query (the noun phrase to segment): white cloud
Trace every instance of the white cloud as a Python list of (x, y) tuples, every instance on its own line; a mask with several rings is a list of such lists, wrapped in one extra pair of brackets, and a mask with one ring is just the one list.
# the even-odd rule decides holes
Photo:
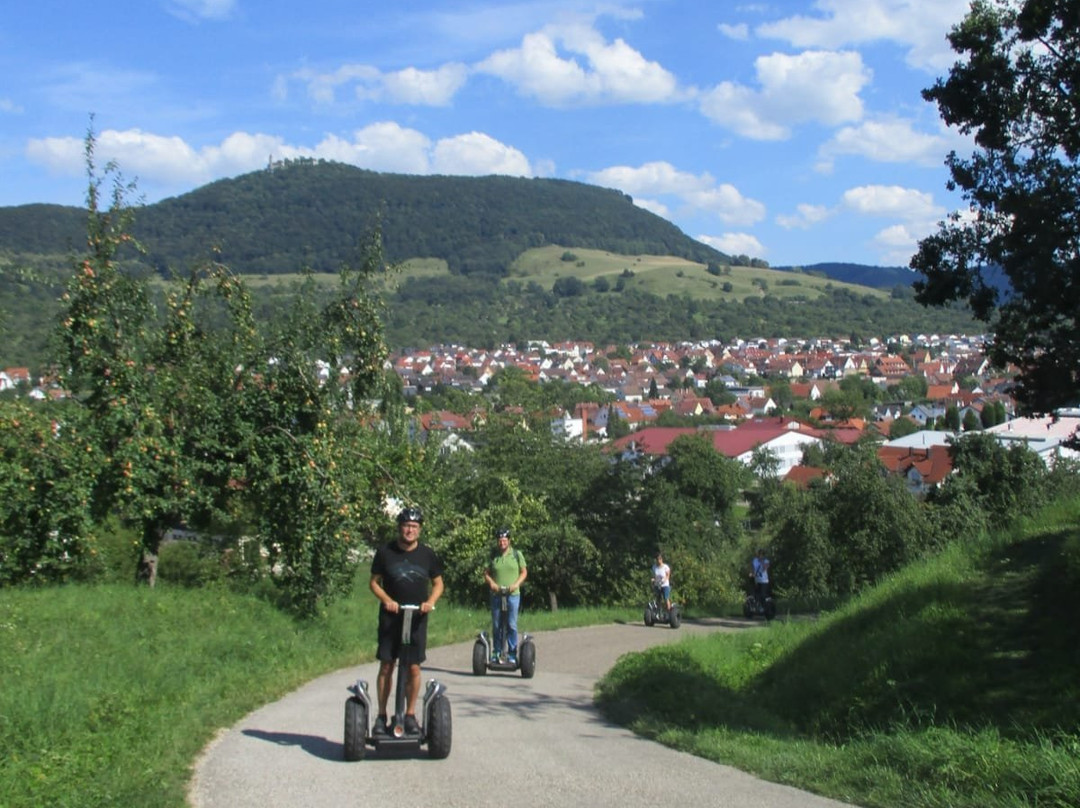
[(762, 258), (768, 252), (757, 238), (750, 234), (744, 233), (726, 233), (719, 236), (698, 235), (695, 239), (731, 256), (746, 255), (752, 257)]
[(718, 184), (710, 174), (695, 175), (677, 170), (671, 163), (659, 161), (644, 164), (640, 167), (614, 166), (588, 175), (588, 182), (602, 186), (616, 188), (634, 196), (644, 194), (650, 196), (672, 196), (680, 202), (682, 208), (714, 215), (725, 223), (735, 225), (751, 225), (764, 218), (765, 208), (760, 202), (745, 197), (731, 184)]
[(746, 23), (734, 24), (719, 23), (717, 27), (721, 34), (728, 38), (735, 40), (747, 40), (749, 37), (749, 27)]
[(796, 55), (777, 53), (759, 57), (754, 62), (760, 90), (725, 81), (702, 94), (700, 104), (701, 112), (715, 122), (747, 137), (762, 140), (777, 140), (789, 137), (794, 125), (812, 121), (831, 126), (861, 120), (863, 113), (863, 104), (859, 94), (872, 77), (858, 52), (807, 51)]
[(216, 20), (226, 19), (230, 17), (236, 6), (236, 0), (168, 0), (165, 7), (171, 14), (187, 21), (195, 21), (203, 19)]
[(884, 216), (901, 219), (908, 222), (916, 222), (940, 219), (945, 213), (945, 209), (934, 203), (932, 194), (914, 189), (897, 186), (869, 185), (850, 189), (844, 192), (841, 202), (846, 209), (863, 215)]
[(393, 72), (384, 72), (367, 64), (344, 64), (329, 72), (319, 72), (309, 67), (275, 79), (272, 92), (280, 100), (287, 98), (289, 81), (297, 81), (305, 86), (308, 97), (317, 104), (328, 106), (337, 102), (337, 89), (351, 87), (354, 97), (360, 100), (422, 106), (448, 106), (469, 77), (467, 67), (458, 63), (448, 63), (434, 70), (420, 70), (412, 67)]
[(929, 134), (915, 131), (911, 121), (896, 119), (884, 119), (841, 128), (819, 150), (818, 171), (831, 172), (836, 157), (846, 155), (860, 156), (876, 162), (907, 163), (924, 166), (941, 166), (950, 147), (950, 141), (940, 134)]
[(846, 209), (860, 215), (889, 218), (898, 221), (878, 232), (874, 238), (874, 243), (881, 251), (881, 260), (886, 263), (906, 265), (917, 249), (918, 241), (936, 230), (937, 222), (943, 219), (946, 212), (944, 208), (934, 203), (932, 195), (918, 190), (896, 186), (884, 186), (870, 185), (850, 189), (843, 194), (841, 205)]
[(483, 133), (473, 132), (440, 140), (435, 147), (433, 155), (433, 169), (435, 173), (480, 176), (494, 174), (517, 176), (531, 176), (532, 172), (527, 159), (521, 152), (498, 141)]
[(22, 107), (18, 105), (9, 98), (0, 98), (0, 113), (15, 114), (20, 114), (24, 111)]
[(447, 106), (465, 83), (468, 73), (467, 68), (463, 64), (451, 63), (432, 71), (423, 71), (412, 67), (383, 76), (384, 94), (385, 98), (394, 103), (429, 106)]
[(796, 214), (786, 215), (777, 215), (776, 220), (777, 224), (786, 229), (807, 229), (828, 219), (833, 214), (827, 207), (803, 203), (796, 205)]
[[(125, 175), (153, 185), (188, 187), (258, 169), (272, 160), (304, 157), (338, 161), (377, 171), (419, 174), (491, 175), (532, 176), (526, 156), (483, 133), (473, 132), (432, 142), (425, 134), (392, 122), (379, 122), (355, 131), (350, 139), (329, 134), (313, 147), (286, 143), (282, 138), (266, 134), (235, 132), (218, 144), (196, 149), (179, 137), (162, 136), (137, 130), (105, 130), (96, 135), (96, 154), (100, 162), (116, 160)], [(25, 147), (28, 159), (59, 175), (77, 176), (84, 171), (84, 140), (71, 137), (32, 139)]]
[(969, 9), (969, 0), (816, 0), (813, 5), (820, 12), (820, 16), (797, 15), (755, 27), (755, 34), (762, 37), (782, 39), (799, 48), (835, 48), (884, 41), (895, 42), (907, 48), (906, 61), (910, 66), (931, 71), (940, 71), (951, 65), (957, 58), (942, 34), (962, 19)]
[(525, 35), (519, 47), (497, 51), (474, 67), (477, 71), (495, 76), (516, 87), (519, 93), (532, 97), (549, 106), (564, 106), (601, 103), (662, 103), (677, 100), (679, 93), (675, 77), (656, 62), (647, 59), (620, 38), (609, 43), (591, 27), (581, 24), (547, 26), (543, 30)]
[(669, 208), (660, 201), (653, 199), (638, 197), (633, 197), (633, 201), (636, 206), (666, 219), (671, 219), (671, 214)]

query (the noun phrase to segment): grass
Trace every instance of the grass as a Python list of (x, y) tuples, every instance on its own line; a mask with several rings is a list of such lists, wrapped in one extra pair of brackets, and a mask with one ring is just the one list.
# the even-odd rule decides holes
[[(886, 299), (890, 293), (886, 290), (846, 283), (818, 276), (763, 268), (732, 266), (728, 274), (716, 276), (709, 274), (706, 266), (679, 257), (648, 255), (625, 256), (601, 250), (547, 246), (526, 251), (513, 262), (503, 282), (534, 283), (549, 291), (560, 277), (576, 277), (588, 285), (600, 277), (606, 278), (613, 290), (619, 276), (628, 271), (634, 274), (626, 279), (627, 288), (634, 288), (662, 297), (672, 294), (710, 302), (722, 301), (741, 302), (749, 297), (762, 298), (765, 294), (782, 299), (802, 298), (813, 301), (826, 293), (826, 287), (850, 289), (857, 294)], [(408, 259), (386, 279), (386, 290), (396, 288), (409, 279), (448, 275), (446, 261), (439, 259)], [(253, 288), (285, 289), (302, 279), (300, 274), (250, 275), (244, 278)], [(316, 282), (328, 288), (336, 288), (339, 276), (332, 274), (315, 274)], [(563, 254), (570, 252), (576, 257), (574, 261), (563, 261)], [(730, 291), (723, 290), (725, 282), (731, 285)]]
[(945, 807), (1074, 806), (1080, 804), (1080, 631), (1075, 619), (1080, 602), (1080, 503), (1074, 502), (1012, 529), (981, 546), (952, 546), (939, 556), (906, 569), (858, 599), (814, 622), (775, 622), (765, 630), (687, 640), (676, 646), (624, 657), (597, 687), (597, 701), (608, 716), (668, 745), (784, 783), (863, 806)]
[[(192, 763), (216, 730), (326, 672), (373, 659), (375, 602), (363, 587), (315, 621), (297, 622), (260, 600), (219, 589), (190, 590), (160, 586), (152, 591), (124, 585), (72, 586), (44, 589), (0, 590), (0, 806), (183, 806)], [(428, 641), (438, 644), (468, 639), (490, 619), (486, 610), (469, 610), (441, 604)], [(529, 614), (529, 630), (546, 630), (630, 618), (626, 611), (591, 609)]]

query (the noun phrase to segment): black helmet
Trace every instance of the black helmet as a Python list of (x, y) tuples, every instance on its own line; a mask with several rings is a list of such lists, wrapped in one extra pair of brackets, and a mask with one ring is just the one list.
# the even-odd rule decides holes
[(397, 517), (397, 523), (400, 525), (409, 522), (423, 523), (423, 514), (420, 508), (412, 506), (404, 508), (400, 511)]
[(510, 537), (510, 528), (505, 526), (501, 526), (495, 530), (495, 538), (498, 539), (505, 537), (508, 538)]

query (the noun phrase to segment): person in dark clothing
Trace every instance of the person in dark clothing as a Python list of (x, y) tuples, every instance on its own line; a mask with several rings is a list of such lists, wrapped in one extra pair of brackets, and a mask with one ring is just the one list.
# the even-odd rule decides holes
[[(428, 616), (443, 593), (442, 564), (433, 548), (419, 542), (424, 517), (419, 508), (409, 507), (398, 514), (398, 538), (377, 550), (372, 562), (369, 588), (380, 601), (377, 656), (380, 662), (377, 684), (378, 713), (373, 732), (378, 735), (388, 732), (387, 707), (392, 687), (395, 662), (404, 654), (402, 661), (408, 665), (406, 685), (406, 712), (403, 723), (407, 734), (418, 734), (420, 729), (415, 710), (421, 683), (421, 664), (426, 660), (426, 635)], [(412, 619), (412, 646), (401, 648), (402, 619)], [(401, 611), (402, 604), (420, 606), (416, 612)]]

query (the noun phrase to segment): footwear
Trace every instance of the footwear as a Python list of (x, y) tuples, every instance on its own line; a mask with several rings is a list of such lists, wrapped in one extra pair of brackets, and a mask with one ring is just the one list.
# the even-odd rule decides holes
[(377, 716), (373, 729), (373, 735), (378, 736), (384, 736), (389, 734), (389, 731), (386, 716)]
[(497, 653), (493, 653), (490, 658), (490, 662), (493, 664), (497, 664), (499, 661), (499, 656)]
[(517, 659), (515, 654), (510, 654), (508, 657), (508, 664), (512, 665), (516, 665), (517, 663)]
[(420, 726), (415, 716), (407, 714), (404, 719), (404, 730), (407, 735), (420, 735)]

